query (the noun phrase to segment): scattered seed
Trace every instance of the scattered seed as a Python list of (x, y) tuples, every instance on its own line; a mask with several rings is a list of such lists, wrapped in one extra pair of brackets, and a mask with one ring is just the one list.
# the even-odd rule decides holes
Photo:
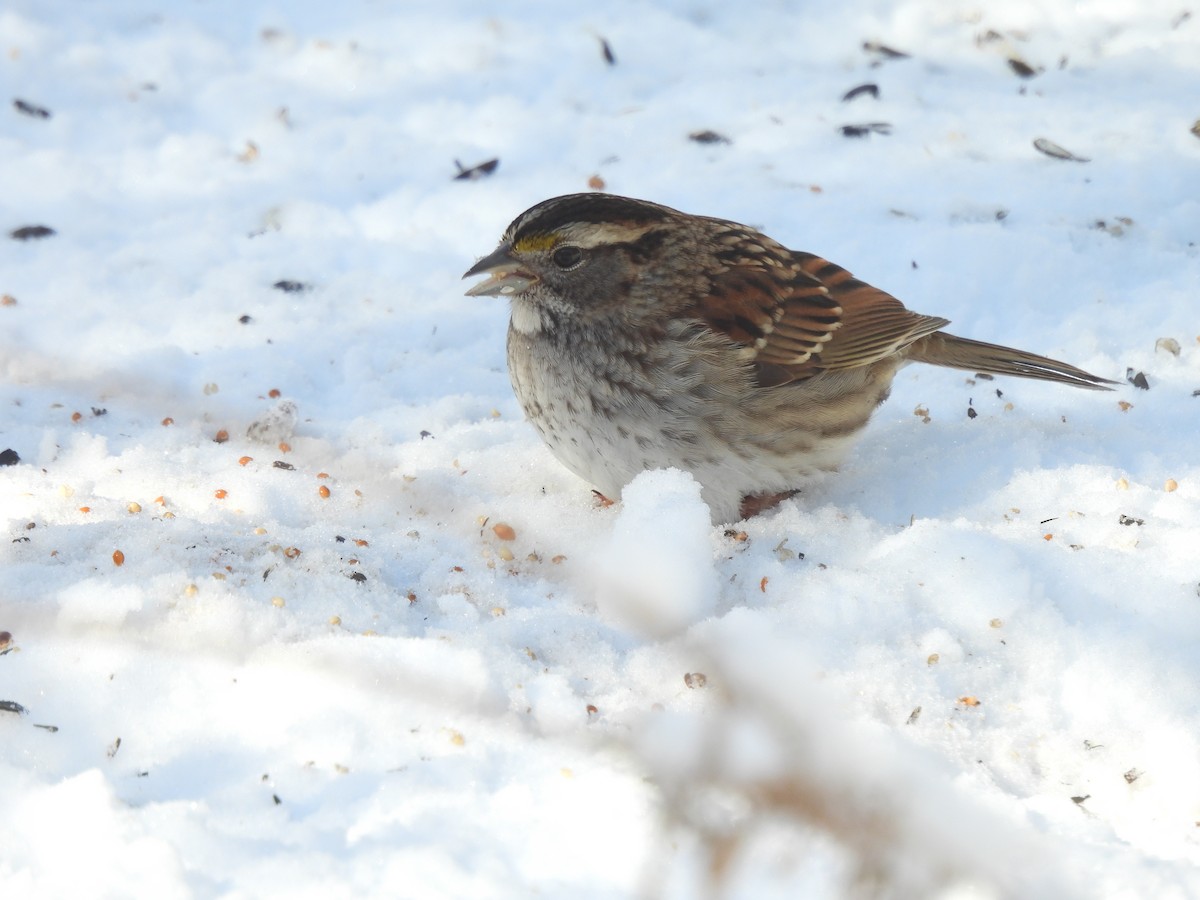
[(285, 556), (290, 559), (296, 559), (302, 554), (301, 550), (293, 546), (287, 548), (283, 551)]
[(18, 301), (12, 295), (4, 294), (0, 296), (0, 306), (7, 307), (11, 307), (17, 305)]
[(241, 456), (238, 461), (239, 465), (245, 466), (251, 462), (253, 458), (249, 456)]
[(690, 689), (697, 689), (705, 687), (707, 683), (707, 677), (704, 673), (697, 672), (693, 673), (686, 673), (684, 676), (684, 684)]
[(883, 59), (895, 60), (909, 58), (910, 54), (895, 49), (876, 41), (867, 41), (862, 44), (862, 48), (865, 52), (877, 55)]
[(1133, 404), (1127, 401), (1121, 400), (1117, 402), (1119, 408), (1122, 412), (1126, 412), (1133, 408)]
[(516, 531), (509, 525), (505, 523), (498, 523), (492, 526), (492, 531), (500, 541), (511, 541), (516, 539)]
[(701, 144), (732, 144), (731, 139), (713, 130), (706, 129), (689, 133), (688, 139)]
[(1038, 74), (1038, 71), (1033, 68), (1023, 61), (1018, 58), (1009, 58), (1007, 61), (1009, 66), (1015, 74), (1024, 79), (1032, 78)]
[(1002, 627), (1004, 622), (999, 618), (992, 618), (989, 623), (990, 627), (994, 629), (998, 629)]
[(766, 575), (761, 578), (759, 587), (762, 593), (765, 593), (769, 579)]
[(785, 537), (776, 545), (773, 551), (779, 561), (786, 562), (795, 559), (804, 559), (804, 553), (795, 551), (785, 547), (789, 539)]
[(940, 660), (940, 654), (936, 652), (929, 654), (926, 661), (927, 665), (931, 666), (937, 664)]
[(318, 489), (318, 493), (320, 497), (324, 499), (328, 499), (331, 494), (329, 487), (325, 485), (320, 485)]
[(42, 239), (55, 235), (56, 231), (48, 226), (38, 225), (20, 227), (10, 232), (10, 237), (15, 240), (24, 241)]
[(288, 453), (292, 450), (291, 446), (288, 442), (284, 441), (280, 441), (277, 447), (281, 453)]
[(219, 429), (216, 433), (213, 439), (215, 443), (223, 443), (229, 441), (229, 432), (225, 429)]
[(603, 178), (597, 174), (593, 174), (587, 181), (587, 186), (593, 190), (602, 191), (606, 188), (606, 184)]
[(72, 413), (71, 418), (72, 422), (77, 422), (81, 421), (82, 417), (82, 413), (77, 411)]
[(342, 623), (341, 617), (337, 615), (333, 615), (328, 620), (329, 624), (336, 627), (341, 625)]
[(1129, 481), (1124, 477), (1120, 477), (1116, 482), (1116, 486), (1118, 490), (1129, 490)]
[(285, 599), (279, 596), (273, 596), (271, 600), (272, 605), (277, 608), (283, 608), (286, 603)]
[(36, 118), (47, 119), (51, 118), (51, 112), (46, 108), (33, 104), (21, 99), (13, 99), (13, 107), (19, 112), (25, 115)]
[(161, 422), (161, 426), (169, 426), (174, 424), (174, 419), (170, 417), (165, 417)]
[(511, 549), (506, 546), (502, 546), (496, 551), (501, 560), (506, 562), (510, 562), (514, 560), (514, 555)]
[(1156, 351), (1161, 350), (1165, 351), (1178, 358), (1181, 353), (1181, 347), (1179, 343), (1176, 339), (1167, 337), (1168, 338), (1159, 338), (1156, 342), (1155, 347)]
[(225, 499), (228, 495), (227, 490), (223, 489), (217, 489), (214, 493), (214, 498), (221, 500)]
[(849, 124), (840, 126), (839, 130), (842, 136), (854, 138), (865, 137), (873, 133), (884, 135), (891, 135), (892, 124), (885, 122), (871, 122), (873, 123), (853, 124)]
[(878, 85), (873, 83), (865, 83), (854, 87), (845, 93), (840, 100), (843, 102), (848, 102), (865, 95), (878, 99), (880, 95), (880, 91)]
[(977, 698), (969, 695), (958, 698), (958, 703), (964, 706), (971, 707), (976, 707), (982, 704)]
[(494, 158), (468, 168), (463, 166), (459, 159), (454, 161), (459, 173), (454, 176), (454, 180), (476, 180), (492, 174), (497, 168), (499, 164), (499, 158)]
[(1069, 161), (1086, 162), (1091, 159), (1078, 156), (1053, 142), (1044, 138), (1038, 138), (1033, 141), (1033, 146), (1040, 152), (1051, 157)]
[(125, 555), (119, 548), (112, 553), (112, 560), (115, 566), (121, 567), (125, 561)]
[(1164, 490), (1167, 492), (1175, 492), (1178, 488), (1178, 482), (1172, 478), (1168, 478), (1164, 484)]
[(1140, 371), (1135, 372), (1133, 368), (1127, 368), (1126, 373), (1126, 378), (1129, 383), (1138, 388), (1144, 390), (1148, 390), (1150, 386), (1144, 373)]

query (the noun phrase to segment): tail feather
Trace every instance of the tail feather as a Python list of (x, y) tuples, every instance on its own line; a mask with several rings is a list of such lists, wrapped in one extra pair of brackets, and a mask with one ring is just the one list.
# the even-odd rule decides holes
[(908, 359), (935, 365), (984, 373), (1028, 378), (1059, 383), (1094, 390), (1109, 390), (1116, 382), (1093, 375), (1075, 366), (1031, 353), (1011, 348), (958, 337), (942, 332), (936, 332), (917, 340), (907, 348), (905, 354)]

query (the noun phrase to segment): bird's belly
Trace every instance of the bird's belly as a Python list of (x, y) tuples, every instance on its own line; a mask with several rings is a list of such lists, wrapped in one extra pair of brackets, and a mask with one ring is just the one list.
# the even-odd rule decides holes
[[(717, 521), (734, 521), (743, 496), (791, 490), (815, 473), (837, 467), (883, 394), (892, 372), (881, 373), (876, 386), (866, 372), (768, 389), (759, 388), (748, 378), (731, 378), (730, 367), (717, 358), (705, 369), (692, 358), (686, 366), (662, 365), (648, 374), (639, 355), (638, 365), (622, 364), (618, 350), (604, 355), (606, 369), (598, 370), (597, 355), (572, 352), (570, 347), (510, 332), (509, 365), (514, 391), (526, 414), (558, 461), (612, 499), (642, 470), (673, 467), (693, 473)], [(828, 392), (844, 396), (836, 416), (830, 412)]]

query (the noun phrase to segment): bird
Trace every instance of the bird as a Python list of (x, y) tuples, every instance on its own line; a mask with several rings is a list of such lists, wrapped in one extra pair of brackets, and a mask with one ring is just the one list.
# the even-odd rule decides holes
[(557, 460), (612, 501), (642, 471), (673, 467), (693, 474), (715, 523), (732, 523), (773, 508), (819, 473), (837, 468), (877, 407), (887, 398), (899, 367), (916, 362), (988, 374), (1027, 378), (1105, 391), (1116, 383), (1065, 363), (1029, 352), (947, 334), (948, 319), (912, 312), (893, 296), (854, 277), (849, 271), (812, 253), (791, 250), (756, 229), (724, 219), (690, 214), (649, 201), (598, 192), (563, 195), (542, 201), (515, 217), (494, 251), (475, 262), (462, 277), (488, 276), (465, 292), (469, 296), (505, 296), (512, 302), (506, 355), (512, 387), (526, 416)]

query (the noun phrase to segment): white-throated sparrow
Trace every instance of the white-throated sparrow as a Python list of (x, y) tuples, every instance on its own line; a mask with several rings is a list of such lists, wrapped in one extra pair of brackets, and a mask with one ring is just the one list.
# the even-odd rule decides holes
[(1064, 363), (1023, 351), (952, 336), (941, 331), (949, 320), (913, 313), (888, 294), (858, 280), (842, 268), (812, 254), (793, 251), (749, 227), (620, 196), (588, 192), (549, 199), (520, 214), (507, 229), (497, 250), (471, 267), (464, 276), (490, 275), (467, 294), (508, 296), (512, 303), (507, 360), (517, 400), (556, 458), (611, 499), (641, 470), (674, 466), (694, 474), (716, 522), (728, 522), (761, 510), (793, 492), (809, 474), (834, 468), (888, 392), (898, 367), (914, 361), (973, 371), (1039, 379), (1097, 390), (1114, 383)]

